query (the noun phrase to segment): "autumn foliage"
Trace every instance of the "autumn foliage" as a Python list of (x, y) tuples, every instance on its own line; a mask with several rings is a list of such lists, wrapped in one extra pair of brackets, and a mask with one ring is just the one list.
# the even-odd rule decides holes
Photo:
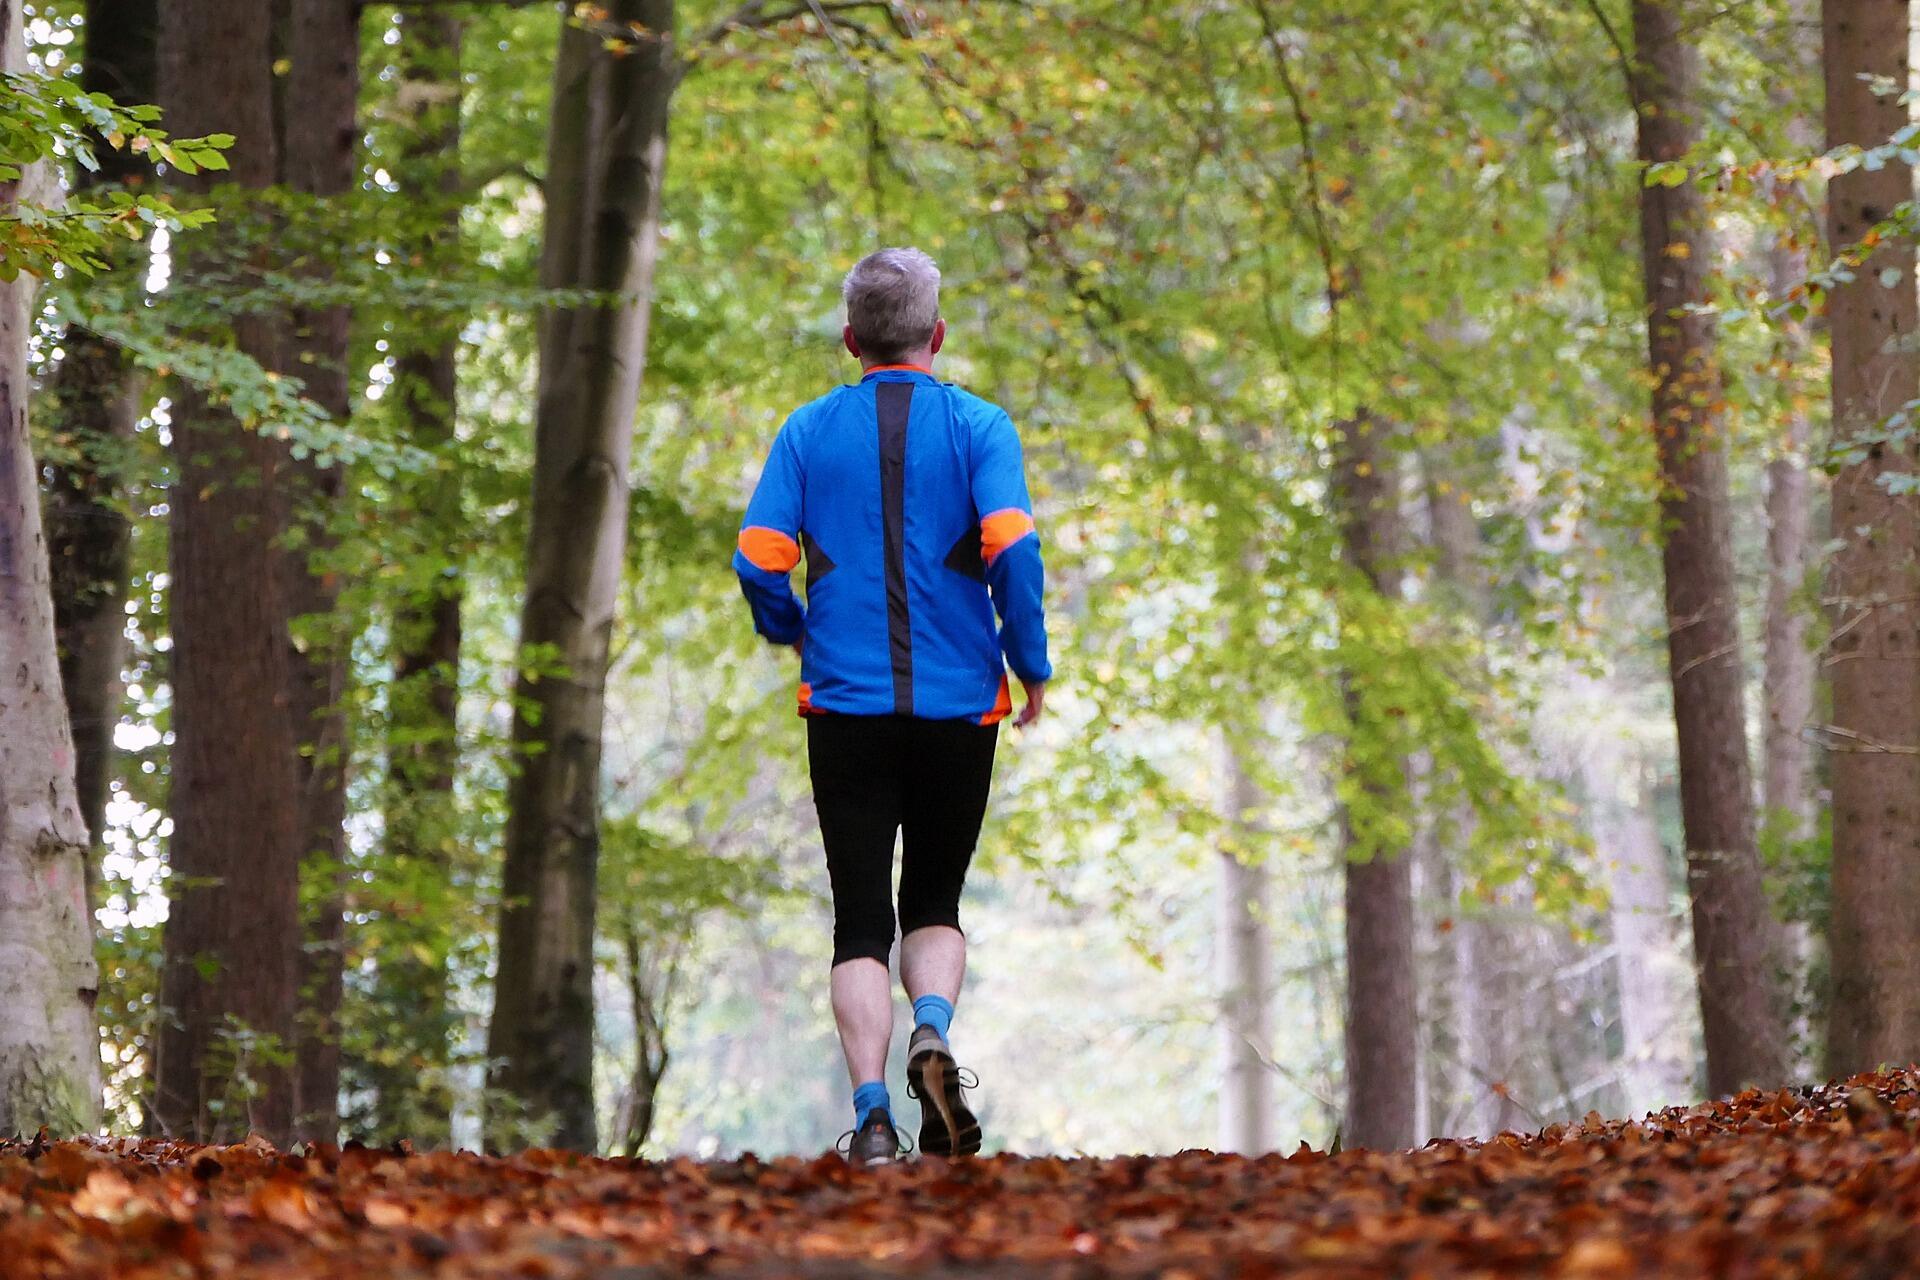
[(1819, 1088), (1761, 1094), (1626, 1122), (1601, 1120), (1485, 1142), (1444, 1141), (1407, 1154), (1301, 1152), (1250, 1159), (1194, 1151), (1170, 1157), (931, 1159), (862, 1173), (836, 1158), (640, 1163), (540, 1151), (512, 1158), (321, 1146), (284, 1154), (259, 1141), (213, 1148), (156, 1140), (9, 1143), (0, 1148), (0, 1274), (10, 1277), (661, 1276), (694, 1272), (826, 1275), (1292, 1275), (1822, 1276), (1903, 1274), (1920, 1251), (1920, 1073), (1892, 1072)]

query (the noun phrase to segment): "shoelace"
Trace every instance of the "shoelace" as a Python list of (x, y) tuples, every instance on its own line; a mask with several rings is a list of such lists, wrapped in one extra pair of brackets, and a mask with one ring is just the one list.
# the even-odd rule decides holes
[[(977, 1076), (971, 1070), (956, 1066), (954, 1075), (960, 1087), (965, 1090), (973, 1090), (979, 1087)], [(906, 1092), (910, 1099), (919, 1100), (921, 1096), (910, 1080), (907, 1085)]]
[[(914, 1145), (897, 1124), (892, 1126), (895, 1136), (896, 1156), (913, 1154), (915, 1149)], [(843, 1133), (836, 1142), (835, 1151), (843, 1157), (850, 1157), (852, 1144), (860, 1130), (856, 1128)]]

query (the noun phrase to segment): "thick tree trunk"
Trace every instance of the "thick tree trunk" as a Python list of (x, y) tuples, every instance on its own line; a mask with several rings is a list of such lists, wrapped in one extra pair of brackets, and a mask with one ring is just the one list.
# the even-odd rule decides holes
[[(395, 603), (395, 665), (390, 708), (392, 731), (384, 822), (388, 863), (401, 884), (447, 887), (447, 844), (454, 834), (454, 790), (459, 759), (457, 716), (461, 638), (461, 574), (436, 575)], [(386, 1001), (413, 1009), (397, 1044), (364, 1071), (375, 1089), (374, 1132), (383, 1138), (407, 1136), (419, 1147), (446, 1145), (451, 1136), (452, 1096), (449, 1079), (456, 1029), (443, 962), (422, 960), (416, 951), (443, 958), (451, 946), (444, 912), (388, 919), (389, 943), (378, 958), (378, 990)], [(454, 11), (431, 10), (407, 16), (398, 51), (404, 70), (403, 104), (412, 114), (397, 177), (410, 194), (421, 229), (412, 256), (428, 269), (456, 260), (462, 187), (460, 166), (461, 42), (466, 19)], [(396, 390), (411, 442), (432, 456), (446, 456), (454, 444), (458, 410), (457, 347), (460, 316), (428, 312), (412, 318), (397, 360)], [(466, 536), (458, 474), (450, 465), (427, 476), (411, 490), (409, 553), (446, 561)]]
[[(1385, 1150), (1409, 1147), (1415, 1141), (1418, 1021), (1414, 966), (1414, 920), (1409, 851), (1373, 847), (1356, 828), (1347, 806), (1341, 812), (1346, 888), (1347, 1005), (1346, 1030), (1347, 1116), (1343, 1135), (1344, 1145)], [(1400, 571), (1394, 562), (1398, 516), (1389, 475), (1392, 463), (1380, 422), (1364, 412), (1342, 424), (1336, 454), (1335, 484), (1345, 557), (1379, 596), (1391, 600), (1399, 595)], [(1342, 680), (1353, 735), (1359, 738), (1373, 714), (1350, 674)], [(1404, 779), (1396, 787), (1385, 780), (1386, 770), (1374, 762), (1353, 767), (1376, 776), (1369, 782), (1379, 803), (1405, 802)], [(1357, 755), (1349, 743), (1350, 766)]]
[[(99, 1057), (93, 1010), (98, 981), (86, 889), (87, 839), (73, 784), (74, 753), (61, 686), (38, 477), (30, 446), (27, 415), (31, 389), (28, 365), (35, 281), (26, 276), (0, 283), (0, 665), (7, 691), (0, 698), (0, 1137), (35, 1133), (42, 1125), (65, 1137), (91, 1130), (99, 1115)], [(26, 51), (21, 0), (0, 0), (0, 69), (12, 76), (26, 73)], [(41, 196), (47, 174), (36, 165), (17, 182), (0, 184), (0, 216), (11, 216), (21, 199)]]
[[(1843, 544), (1832, 561), (1828, 593), (1835, 601), (1831, 642), (1833, 831), (1829, 1068), (1837, 1074), (1920, 1060), (1920, 639), (1914, 622), (1920, 615), (1920, 527), (1913, 493), (1890, 494), (1883, 481), (1915, 471), (1913, 445), (1903, 442), (1863, 443), (1861, 460), (1842, 467), (1832, 482), (1832, 526)], [(1833, 430), (1838, 444), (1879, 433), (1884, 420), (1920, 395), (1920, 357), (1914, 349), (1917, 314), (1913, 241), (1899, 234), (1882, 240), (1850, 281), (1829, 293)], [(1876, 146), (1909, 123), (1909, 109), (1896, 95), (1878, 96), (1871, 81), (1907, 86), (1910, 9), (1904, 0), (1830, 0), (1823, 6), (1828, 143)], [(1858, 243), (1873, 226), (1913, 197), (1913, 170), (1896, 156), (1874, 171), (1863, 168), (1834, 178), (1829, 188), (1830, 240), (1836, 251)]]
[[(1749, 1084), (1778, 1085), (1786, 1072), (1786, 1037), (1779, 997), (1778, 931), (1767, 904), (1758, 852), (1747, 742), (1735, 575), (1729, 529), (1726, 424), (1708, 282), (1714, 249), (1701, 191), (1690, 180), (1674, 186), (1644, 185), (1640, 198), (1650, 369), (1655, 383), (1652, 418), (1662, 477), (1663, 556), (1670, 669), (1710, 1094), (1724, 1095)], [(1636, 58), (1632, 71), (1641, 161), (1648, 164), (1685, 159), (1698, 137), (1698, 59), (1683, 34), (1678, 1), (1637, 0), (1633, 7)]]
[[(337, 618), (339, 587), (331, 570), (318, 563), (338, 540), (331, 527), (342, 495), (342, 473), (306, 461), (289, 461), (287, 527), (304, 529), (303, 550), (284, 559), (294, 617), (311, 619), (298, 645), (289, 636), (290, 697), (300, 741), (302, 874), (309, 882), (305, 945), (301, 954), (295, 1124), (297, 1136), (337, 1141), (340, 1056), (338, 1025), (343, 986), (346, 720), (344, 709), (350, 636), (318, 620)], [(293, 191), (319, 199), (339, 197), (353, 188), (356, 158), (359, 0), (288, 0), (281, 44), (286, 70), (279, 124), (283, 180)], [(311, 399), (339, 421), (352, 409), (348, 367), (351, 312), (346, 306), (294, 311), (290, 355)]]
[(1223, 826), (1227, 837), (1218, 853), (1216, 964), (1221, 1002), (1219, 1148), (1254, 1156), (1273, 1148), (1272, 1074), (1266, 1061), (1272, 1050), (1272, 955), (1267, 911), (1269, 872), (1256, 840), (1263, 797), (1239, 755), (1244, 748), (1228, 739), (1221, 743)]
[[(144, 381), (115, 343), (74, 327), (63, 337), (64, 356), (47, 387), (59, 428), (73, 437), (76, 457), (54, 468), (44, 501), (53, 575), (53, 596), (63, 684), (74, 741), (76, 792), (93, 845), (100, 846), (111, 777), (113, 735), (121, 704), (130, 522), (113, 501), (120, 487), (114, 461), (134, 435)], [(158, 96), (156, 0), (88, 0), (81, 84), (87, 92), (102, 92), (123, 103), (150, 103)], [(98, 154), (98, 171), (76, 167), (75, 182), (82, 187), (121, 183), (146, 167), (144, 158), (106, 147)], [(98, 871), (90, 856), (88, 866), (90, 885)]]
[[(170, 914), (166, 924), (152, 1122), (162, 1133), (231, 1139), (251, 1129), (282, 1142), (292, 1133), (295, 1100), (288, 1056), (295, 1046), (301, 928), (298, 882), (304, 811), (287, 621), (294, 610), (277, 535), (285, 510), (286, 450), (183, 387), (175, 398), (172, 429), (178, 476), (171, 498), (173, 748), (171, 754)], [(277, 177), (269, 9), (217, 0), (168, 0), (162, 16), (162, 93), (170, 129), (181, 136), (232, 132), (231, 183), (266, 188)], [(238, 346), (269, 369), (284, 368), (288, 340), (283, 317), (256, 313), (234, 321)], [(235, 251), (212, 234), (177, 240), (176, 278), (191, 287), (204, 257)], [(218, 264), (229, 271), (257, 270), (269, 250), (251, 245), (247, 260)]]
[[(558, 1145), (593, 1148), (593, 950), (605, 672), (626, 536), (631, 433), (646, 352), (671, 93), (675, 82), (673, 0), (619, 0), (606, 6), (609, 23), (646, 32), (621, 54), (606, 50), (602, 34), (569, 26), (563, 30), (555, 71), (541, 279), (549, 287), (586, 287), (619, 295), (618, 304), (549, 311), (542, 319), (534, 490), (521, 644), (550, 646), (566, 674), (517, 681), (514, 741), (522, 754), (509, 799), (495, 1012), (488, 1037), (494, 1088), (516, 1100), (536, 1123), (552, 1122)], [(494, 1143), (516, 1140), (497, 1116), (490, 1118)]]

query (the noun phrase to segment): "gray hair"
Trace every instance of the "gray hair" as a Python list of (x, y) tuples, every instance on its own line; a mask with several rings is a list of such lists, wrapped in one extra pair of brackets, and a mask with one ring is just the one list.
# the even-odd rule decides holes
[(894, 361), (930, 342), (939, 316), (940, 270), (929, 256), (916, 248), (886, 248), (862, 258), (846, 276), (843, 287), (848, 322), (863, 353), (871, 359)]

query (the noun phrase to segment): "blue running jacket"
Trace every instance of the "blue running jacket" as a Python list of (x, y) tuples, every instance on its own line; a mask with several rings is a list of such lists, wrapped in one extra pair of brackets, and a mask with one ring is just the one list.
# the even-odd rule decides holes
[[(1051, 677), (1042, 598), (1044, 572), (1016, 431), (1005, 411), (914, 366), (880, 367), (792, 413), (778, 434), (746, 514), (733, 562), (760, 635), (782, 646), (803, 641), (800, 714), (902, 715), (996, 723), (1012, 709), (1005, 668), (1027, 681)], [(788, 576), (806, 558), (806, 606), (795, 597)]]

